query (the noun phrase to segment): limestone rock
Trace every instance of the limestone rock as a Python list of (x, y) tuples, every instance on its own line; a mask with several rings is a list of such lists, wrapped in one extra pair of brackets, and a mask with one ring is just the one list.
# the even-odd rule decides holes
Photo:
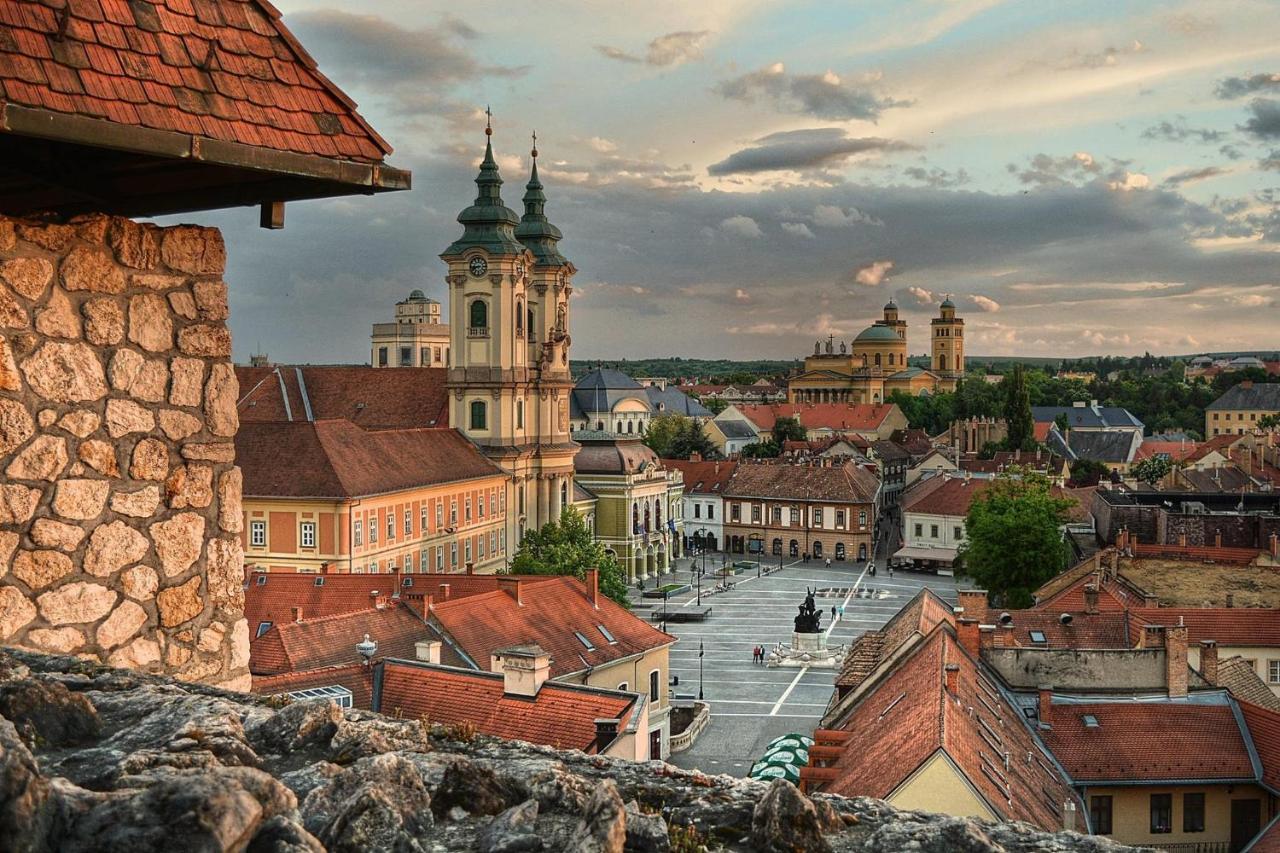
[(97, 430), (101, 423), (101, 417), (94, 412), (86, 410), (76, 410), (66, 414), (58, 422), (58, 426), (68, 432), (80, 438), (85, 438)]
[(129, 390), (133, 397), (151, 403), (164, 402), (169, 376), (167, 366), (163, 360), (153, 359), (145, 362), (139, 370)]
[(480, 828), (477, 834), (477, 849), (482, 853), (521, 853), (543, 850), (543, 841), (537, 833), (538, 800), (530, 799), (499, 814), (492, 821)]
[(185, 290), (176, 290), (166, 294), (172, 312), (185, 319), (192, 320), (198, 316), (196, 303), (191, 293)]
[(23, 257), (0, 262), (0, 279), (17, 293), (31, 301), (40, 300), (53, 276), (53, 265), (47, 259)]
[(231, 354), (231, 338), (229, 329), (223, 324), (194, 324), (180, 329), (178, 337), (179, 349), (184, 355), (223, 358), (229, 358)]
[(314, 744), (328, 744), (343, 718), (341, 709), (332, 699), (315, 699), (293, 702), (276, 714), (247, 728), (246, 735), (253, 749), (260, 754), (283, 754), (299, 750)]
[(166, 444), (158, 439), (152, 438), (144, 438), (138, 442), (133, 451), (129, 471), (131, 477), (136, 480), (151, 480), (158, 481), (166, 479), (169, 471), (168, 448)]
[(96, 641), (102, 649), (112, 649), (134, 637), (146, 623), (148, 618), (142, 607), (132, 601), (126, 599), (120, 603), (108, 618), (101, 623), (96, 632)]
[(200, 631), (197, 641), (197, 648), (203, 652), (210, 653), (218, 651), (221, 647), (226, 634), (226, 627), (217, 621)]
[[(17, 680), (0, 683), (0, 715), (11, 722), (29, 741), (37, 742), (44, 748), (55, 748), (83, 743), (98, 737), (101, 732), (101, 723), (96, 709), (84, 694), (70, 691), (62, 682), (22, 678)], [(59, 630), (80, 635), (75, 629), (68, 628)], [(0, 837), (13, 838), (0, 833)]]
[(40, 550), (34, 551), (20, 550), (14, 560), (11, 573), (26, 584), (34, 592), (48, 587), (75, 570), (72, 561), (66, 554), (53, 550)]
[(104, 586), (86, 582), (74, 582), (42, 594), (36, 598), (40, 614), (52, 626), (95, 622), (110, 612), (118, 598), (116, 593)]
[(215, 363), (210, 370), (210, 376), (205, 391), (205, 406), (206, 424), (210, 432), (219, 436), (231, 437), (236, 434), (239, 423), (236, 405), (238, 396), (238, 383), (232, 365), (227, 363)]
[(55, 288), (47, 303), (35, 311), (35, 328), (39, 333), (48, 337), (71, 339), (78, 339), (81, 335), (81, 324), (79, 315), (64, 291), (60, 288)]
[(233, 627), (232, 633), (231, 654), (229, 665), (231, 671), (243, 671), (248, 665), (250, 657), (250, 637), (248, 625), (246, 618), (240, 618)]
[(0, 586), (0, 641), (8, 640), (20, 629), (35, 619), (37, 614), (37, 608), (20, 589), (13, 586)]
[(79, 650), (84, 644), (84, 634), (72, 626), (53, 629), (42, 628), (29, 630), (24, 642), (25, 646), (45, 652), (57, 654), (68, 654)]
[(13, 391), (21, 390), (21, 377), (19, 373), (12, 349), (5, 337), (0, 334), (0, 390)]
[(35, 520), (30, 531), (30, 536), (35, 544), (44, 548), (55, 548), (69, 553), (74, 552), (85, 535), (85, 530), (80, 526), (68, 524), (51, 519), (41, 518)]
[(45, 429), (53, 424), (57, 418), (57, 414), (55, 410), (46, 408), (40, 410), (37, 416), (37, 423), (41, 429)]
[(0, 524), (23, 524), (30, 520), (34, 513), (42, 493), (39, 489), (31, 488), (18, 484), (0, 484)]
[(209, 506), (213, 500), (212, 479), (213, 469), (207, 465), (192, 463), (187, 465), (175, 467), (166, 482), (166, 491), (168, 495), (168, 504), (170, 508), (181, 509), (190, 507), (201, 508)]
[(127, 565), (141, 560), (148, 551), (149, 543), (145, 536), (122, 521), (115, 521), (95, 528), (89, 539), (89, 545), (84, 558), (84, 571), (99, 577), (109, 577)]
[(202, 423), (199, 418), (181, 411), (169, 409), (159, 411), (158, 419), (160, 428), (171, 441), (180, 441), (200, 431)]
[(113, 299), (107, 298), (98, 298), (86, 302), (81, 309), (85, 319), (84, 331), (86, 339), (94, 345), (103, 346), (117, 345), (122, 339), (124, 334), (124, 313), (120, 304)]
[(633, 800), (626, 804), (626, 835), (625, 848), (628, 853), (669, 853), (671, 848), (670, 827), (660, 814), (647, 814), (641, 810), (637, 801)]
[(127, 434), (138, 432), (144, 433), (149, 432), (155, 427), (155, 416), (150, 410), (130, 400), (112, 399), (107, 401), (106, 422), (109, 435), (113, 438), (118, 438)]
[(173, 359), (171, 365), (172, 380), (169, 402), (174, 405), (192, 407), (200, 406), (203, 399), (203, 362), (196, 359), (178, 357)]
[(180, 451), (183, 458), (189, 460), (229, 463), (235, 461), (235, 449), (232, 443), (189, 443), (183, 444)]
[(28, 409), (17, 401), (0, 397), (0, 454), (7, 454), (19, 447), (34, 435), (35, 423)]
[(36, 437), (14, 458), (5, 471), (7, 477), (20, 480), (43, 480), (52, 481), (63, 471), (68, 461), (67, 448), (65, 438), (42, 434)]
[(159, 242), (154, 227), (137, 223), (122, 217), (112, 218), (106, 237), (108, 244), (114, 252), (117, 260), (120, 264), (134, 269), (145, 270), (154, 269), (160, 258)]
[(126, 392), (130, 390), (145, 360), (142, 355), (132, 349), (119, 349), (112, 357), (108, 366), (108, 378), (113, 389)]
[(103, 368), (93, 349), (88, 344), (78, 343), (47, 341), (20, 365), (30, 388), (46, 400), (54, 402), (71, 402), (96, 400), (108, 393)]
[(157, 572), (149, 566), (140, 565), (132, 568), (123, 573), (120, 577), (121, 588), (127, 597), (140, 601), (149, 601), (153, 599), (159, 586)]
[(623, 853), (626, 839), (626, 817), (625, 808), (616, 785), (611, 780), (604, 780), (595, 789), (574, 832), (564, 850), (574, 853)]
[(26, 309), (7, 287), (0, 285), (0, 326), (15, 329), (24, 329), (30, 326), (30, 317)]
[(151, 524), (149, 530), (165, 576), (171, 578), (187, 570), (200, 556), (204, 543), (205, 518), (195, 513), (187, 512), (179, 514), (168, 520)]
[(60, 224), (27, 222), (19, 224), (17, 229), (20, 237), (25, 241), (52, 252), (59, 252), (66, 248), (76, 236), (76, 229), (69, 225)]
[(208, 274), (220, 274), (226, 266), (225, 244), (219, 229), (185, 225), (167, 229), (163, 237), (161, 257), (168, 267), (179, 272), (201, 275)]
[(88, 291), (101, 293), (118, 294), (125, 290), (125, 277), (123, 271), (115, 264), (111, 255), (105, 248), (81, 246), (72, 250), (63, 261), (61, 267), (61, 276), (64, 288), (71, 291)]
[(411, 845), (428, 832), (432, 825), (431, 798), (413, 764), (397, 754), (384, 754), (362, 759), (308, 794), (300, 808), (305, 828), (314, 835), (330, 850), (373, 850), (412, 849)]
[(163, 352), (172, 348), (173, 338), (173, 323), (167, 302), (162, 296), (152, 293), (145, 293), (132, 296), (129, 300), (128, 338), (132, 342), (151, 352)]
[(221, 281), (198, 281), (193, 285), (194, 299), (200, 313), (201, 318), (207, 320), (225, 320), (229, 317), (228, 302), (228, 289), (226, 283)]
[(199, 592), (201, 579), (198, 575), (180, 585), (163, 589), (158, 594), (156, 600), (161, 626), (168, 628), (176, 627), (200, 614), (205, 604)]
[(109, 490), (109, 482), (104, 480), (68, 479), (60, 481), (56, 484), (52, 506), (55, 513), (64, 518), (83, 521), (96, 518), (104, 508)]
[(92, 439), (82, 442), (77, 451), (78, 460), (104, 476), (114, 477), (119, 476), (119, 468), (114, 446), (106, 441)]
[(181, 276), (154, 273), (152, 274), (133, 274), (129, 277), (130, 285), (136, 288), (143, 288), (158, 291), (166, 291), (183, 285), (187, 279)]
[(75, 226), (76, 232), (82, 241), (97, 244), (103, 244), (106, 239), (106, 234), (113, 217), (100, 213), (76, 215), (69, 220), (69, 224)]
[(240, 533), (243, 529), (242, 491), (243, 479), (241, 470), (237, 465), (219, 476), (217, 494), (219, 527), (224, 531), (230, 533)]
[(799, 850), (827, 853), (832, 849), (824, 836), (818, 814), (812, 802), (791, 783), (777, 778), (771, 783), (767, 792), (757, 803), (753, 812), (751, 835), (753, 845), (763, 853), (788, 853)]
[[(9, 569), (9, 562), (16, 548), (20, 538), (18, 533), (7, 531), (0, 531), (0, 578), (3, 578)], [(43, 545), (37, 539), (36, 544)]]
[(113, 512), (138, 518), (149, 518), (154, 516), (160, 502), (160, 493), (159, 486), (154, 485), (130, 492), (117, 492), (112, 495), (110, 505)]
[(157, 642), (146, 637), (139, 637), (124, 647), (117, 649), (109, 655), (107, 662), (109, 666), (133, 669), (146, 669), (154, 664), (158, 664), (160, 660), (160, 648)]

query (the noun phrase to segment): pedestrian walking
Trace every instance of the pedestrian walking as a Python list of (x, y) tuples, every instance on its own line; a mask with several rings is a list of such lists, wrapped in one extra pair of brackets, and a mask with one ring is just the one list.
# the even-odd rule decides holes
[(835, 620), (837, 613), (837, 607), (833, 604), (831, 608), (831, 613), (833, 621)]

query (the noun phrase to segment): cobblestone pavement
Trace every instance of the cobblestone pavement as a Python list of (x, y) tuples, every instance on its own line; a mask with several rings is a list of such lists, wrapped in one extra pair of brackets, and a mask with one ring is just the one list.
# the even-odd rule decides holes
[[(790, 644), (795, 616), (808, 588), (816, 588), (816, 606), (824, 611), (821, 624), (831, 646), (848, 644), (863, 632), (881, 626), (926, 585), (948, 601), (956, 600), (953, 578), (899, 571), (890, 580), (881, 564), (877, 577), (864, 574), (864, 564), (834, 563), (829, 569), (819, 562), (787, 561), (779, 572), (775, 557), (773, 572), (758, 578), (754, 572), (737, 575), (734, 589), (707, 596), (707, 590), (715, 584), (709, 570), (703, 581), (703, 605), (712, 607), (706, 622), (668, 622), (668, 632), (680, 638), (670, 651), (670, 670), (680, 681), (672, 690), (673, 700), (697, 698), (700, 684), (713, 712), (710, 723), (690, 749), (670, 756), (670, 762), (680, 767), (743, 777), (775, 736), (791, 732), (812, 733), (830, 698), (834, 673), (831, 669), (768, 668), (751, 662), (754, 645)], [(668, 612), (697, 606), (695, 593), (685, 593), (667, 600)], [(663, 577), (663, 582), (689, 582), (688, 560), (680, 559), (679, 572)], [(832, 624), (831, 607), (844, 605), (844, 617)], [(661, 613), (663, 603), (636, 598)], [(855, 594), (855, 588), (872, 591), (868, 599)], [(705, 651), (699, 678), (699, 643)]]

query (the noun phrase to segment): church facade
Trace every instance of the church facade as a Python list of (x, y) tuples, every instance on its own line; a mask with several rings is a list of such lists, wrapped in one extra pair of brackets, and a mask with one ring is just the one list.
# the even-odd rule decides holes
[(898, 306), (892, 300), (885, 305), (883, 318), (860, 332), (851, 343), (835, 342), (833, 338), (815, 343), (814, 353), (806, 358), (803, 371), (792, 377), (788, 384), (788, 401), (794, 403), (882, 403), (892, 392), (899, 391), (915, 396), (953, 390), (964, 371), (964, 320), (956, 316), (955, 304), (948, 298), (941, 303), (938, 316), (931, 320), (931, 355), (929, 368), (908, 365), (907, 322), (899, 317)]
[(486, 128), (486, 151), (476, 179), (478, 193), (474, 203), (457, 216), (465, 232), (440, 255), (447, 266), (451, 363), (447, 371), (450, 423), (510, 477), (506, 510), (509, 542), (518, 543), (526, 532), (558, 518), (562, 508), (574, 502), (574, 459), (579, 447), (570, 436), (569, 304), (575, 267), (557, 249), (562, 233), (545, 217), (545, 195), (537, 173), (536, 149), (521, 216), (506, 206), (501, 196), (502, 180), (492, 151), (491, 128)]

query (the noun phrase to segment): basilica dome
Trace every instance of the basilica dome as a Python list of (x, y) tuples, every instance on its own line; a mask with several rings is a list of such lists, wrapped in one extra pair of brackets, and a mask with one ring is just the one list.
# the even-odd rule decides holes
[(893, 329), (887, 326), (881, 325), (873, 325), (868, 327), (858, 334), (854, 340), (855, 343), (894, 342), (902, 343), (901, 339)]
[(659, 459), (655, 452), (636, 437), (616, 437), (592, 431), (575, 433), (575, 439), (582, 445), (574, 460), (575, 471), (579, 474), (636, 474), (651, 466), (659, 466)]

